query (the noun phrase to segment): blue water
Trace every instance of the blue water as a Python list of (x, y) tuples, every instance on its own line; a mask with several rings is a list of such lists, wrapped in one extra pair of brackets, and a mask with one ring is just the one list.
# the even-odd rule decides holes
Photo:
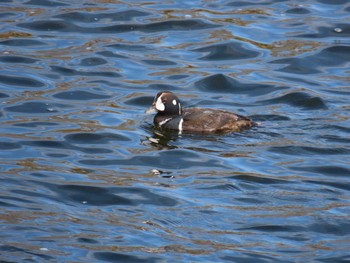
[[(0, 21), (0, 164), (1, 178), (0, 207), (0, 258), (3, 262), (350, 262), (350, 127), (349, 92), (350, 54), (350, 4), (347, 0), (265, 1), (61, 1), (41, 0), (21, 1), (10, 0), (1, 2)], [(189, 134), (177, 135), (153, 130), (152, 116), (144, 113), (160, 90), (170, 90), (176, 93), (185, 107), (204, 107), (228, 110), (251, 118), (260, 125), (243, 132), (218, 135)]]

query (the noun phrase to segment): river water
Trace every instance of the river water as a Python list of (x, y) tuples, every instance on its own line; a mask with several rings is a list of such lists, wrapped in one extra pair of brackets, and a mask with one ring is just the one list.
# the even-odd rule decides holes
[[(1, 178), (0, 207), (0, 259), (4, 262), (287, 262), (350, 262), (350, 257), (350, 84), (350, 4), (348, 0), (325, 0), (285, 1), (280, 0), (240, 1), (231, 0), (171, 1), (7, 0), (0, 3), (0, 164)], [(244, 132), (216, 135), (187, 134), (179, 135), (162, 133), (152, 129), (152, 116), (144, 113), (151, 103), (155, 94), (162, 90), (171, 90), (177, 94), (185, 106), (224, 109), (251, 117), (260, 125)]]

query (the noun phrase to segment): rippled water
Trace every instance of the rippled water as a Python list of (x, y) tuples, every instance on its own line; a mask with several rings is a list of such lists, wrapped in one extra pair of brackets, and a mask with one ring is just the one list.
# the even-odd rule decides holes
[[(350, 2), (345, 0), (272, 1), (98, 1), (6, 0), (1, 2), (0, 54), (1, 188), (0, 259), (5, 262), (274, 262), (350, 262), (350, 157), (349, 89), (350, 57)], [(248, 116), (261, 125), (245, 132), (220, 135), (186, 135), (162, 134), (152, 129), (152, 116), (143, 113), (159, 90), (171, 90), (179, 96), (184, 105), (226, 109)]]

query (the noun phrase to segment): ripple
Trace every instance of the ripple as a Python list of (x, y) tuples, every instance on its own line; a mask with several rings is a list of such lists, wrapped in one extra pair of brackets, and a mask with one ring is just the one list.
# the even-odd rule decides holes
[(74, 24), (67, 21), (62, 21), (58, 20), (56, 21), (46, 20), (36, 21), (25, 23), (21, 23), (17, 24), (17, 26), (36, 31), (69, 32), (76, 32), (88, 34), (123, 33), (133, 31), (139, 31), (149, 33), (155, 32), (170, 31), (185, 31), (200, 30), (218, 27), (217, 25), (207, 23), (197, 19), (187, 20), (169, 20), (161, 22), (157, 22), (148, 24), (128, 24), (116, 25), (100, 27), (82, 27)]
[(36, 40), (26, 39), (22, 39), (18, 38), (16, 39), (12, 39), (8, 40), (0, 41), (0, 45), (13, 46), (18, 46), (22, 47), (31, 46), (38, 46), (47, 45), (46, 43)]
[(98, 71), (92, 72), (86, 72), (59, 66), (50, 66), (53, 72), (60, 74), (58, 75), (69, 76), (74, 76), (78, 75), (83, 76), (98, 76), (103, 77), (116, 78), (121, 77), (121, 75), (115, 72), (96, 72)]
[(47, 183), (40, 183), (58, 195), (55, 199), (61, 200), (68, 203), (89, 205), (92, 206), (109, 206), (113, 205), (136, 206), (148, 204), (158, 206), (173, 206), (178, 203), (175, 199), (153, 193), (147, 189), (134, 187), (102, 187), (83, 185), (59, 185)]
[(107, 64), (108, 62), (104, 59), (96, 57), (92, 57), (88, 58), (82, 59), (80, 64), (81, 66), (85, 66), (89, 67), (103, 65), (103, 64)]
[(124, 11), (117, 12), (101, 13), (95, 12), (91, 13), (85, 12), (72, 12), (59, 15), (55, 16), (54, 17), (62, 19), (66, 21), (71, 21), (83, 23), (95, 23), (100, 20), (117, 21), (128, 21), (132, 20), (137, 17), (141, 17), (150, 15), (151, 14), (146, 12), (135, 10), (126, 10)]
[(40, 6), (47, 7), (53, 7), (66, 6), (69, 4), (65, 4), (63, 3), (50, 0), (31, 0), (23, 4), (30, 5)]
[(295, 156), (312, 154), (325, 155), (340, 155), (349, 154), (350, 150), (346, 148), (339, 148), (341, 147), (335, 148), (316, 147), (304, 146), (279, 146), (277, 147), (271, 147), (270, 146), (269, 151), (274, 152), (281, 154), (295, 155)]
[(25, 122), (20, 123), (16, 123), (12, 125), (14, 126), (23, 127), (31, 128), (35, 128), (43, 126), (55, 126), (59, 125), (58, 123), (46, 122), (39, 122), (33, 121), (35, 122), (31, 122), (23, 123)]
[[(129, 105), (140, 106), (146, 108), (146, 107), (150, 107), (154, 98), (153, 96), (142, 96), (138, 97), (130, 99), (124, 101), (124, 104)], [(166, 88), (165, 90), (167, 90)]]
[(21, 148), (20, 144), (17, 143), (7, 142), (0, 141), (0, 150), (10, 150), (17, 149)]
[(71, 144), (66, 141), (62, 141), (44, 140), (34, 140), (32, 141), (22, 141), (21, 144), (24, 145), (38, 147), (51, 149), (52, 148), (56, 149), (71, 150), (78, 151), (91, 154), (104, 154), (111, 153), (114, 151), (107, 149), (103, 148), (89, 147), (81, 147), (75, 146)]
[(284, 64), (288, 64), (290, 65), (278, 70), (289, 73), (307, 74), (311, 74), (318, 73), (322, 72), (320, 68), (325, 67), (330, 67), (339, 66), (347, 64), (350, 60), (350, 46), (334, 46), (332, 47), (326, 48), (318, 53), (313, 55), (307, 56), (303, 58), (292, 58), (280, 59), (272, 61), (270, 63)]
[(346, 4), (349, 2), (346, 0), (334, 0), (330, 1), (326, 0), (317, 0), (317, 2), (325, 4), (334, 5), (341, 5)]
[(28, 57), (14, 56), (4, 56), (0, 57), (0, 62), (9, 63), (19, 63), (30, 64), (34, 63), (38, 61), (37, 59), (33, 59)]
[(45, 84), (43, 82), (39, 81), (34, 78), (22, 77), (21, 76), (7, 75), (0, 74), (0, 83), (2, 83), (6, 85), (15, 86), (32, 88), (36, 88), (45, 86)]
[(143, 62), (149, 65), (156, 66), (172, 66), (177, 64), (177, 63), (167, 60), (143, 60)]
[[(14, 106), (6, 107), (5, 110), (12, 112), (31, 113), (38, 113), (42, 114), (47, 113), (45, 114), (52, 113), (50, 114), (58, 112), (57, 111), (57, 110), (52, 108), (53, 105), (52, 105), (48, 103), (38, 102), (24, 102), (24, 103)], [(67, 107), (67, 105), (57, 104), (54, 105), (56, 107)]]
[(302, 7), (294, 7), (296, 8), (291, 8), (286, 11), (287, 14), (291, 14), (302, 15), (308, 14), (311, 12), (307, 9)]
[(192, 51), (204, 53), (210, 53), (198, 59), (205, 60), (235, 60), (253, 58), (258, 56), (260, 52), (253, 51), (250, 49), (245, 49), (241, 43), (231, 42), (233, 43), (218, 44), (212, 45), (205, 47), (192, 50)]
[(151, 263), (160, 262), (161, 260), (160, 258), (152, 256), (147, 257), (141, 256), (130, 255), (121, 253), (111, 252), (94, 252), (94, 257), (98, 260), (100, 260), (108, 262), (128, 262), (133, 263), (133, 262), (137, 263), (138, 262), (142, 263), (144, 262)]
[(153, 156), (147, 155), (134, 155), (130, 158), (124, 159), (87, 159), (81, 160), (78, 162), (85, 165), (100, 166), (117, 165), (121, 165), (144, 166), (154, 168), (154, 167), (166, 169), (183, 169), (197, 167), (213, 167), (222, 168), (227, 167), (219, 159), (213, 158), (200, 154), (195, 153), (191, 151), (183, 150), (175, 150), (169, 151), (164, 151), (160, 152)]
[(66, 141), (73, 143), (86, 144), (108, 144), (109, 142), (118, 141), (131, 141), (131, 139), (130, 138), (119, 134), (113, 133), (97, 133), (99, 134), (93, 133), (76, 133), (74, 134), (70, 134), (65, 136)]
[(243, 83), (236, 80), (223, 74), (215, 74), (198, 81), (193, 85), (198, 89), (205, 92), (226, 93), (240, 93), (246, 94), (251, 96), (255, 96), (267, 94), (278, 90), (285, 89), (285, 88), (272, 85), (263, 84), (259, 84), (255, 83), (256, 84)]
[(297, 107), (304, 108), (302, 109), (315, 110), (326, 109), (328, 108), (325, 102), (320, 97), (312, 96), (307, 93), (303, 92), (292, 92), (283, 96), (259, 102), (260, 103), (264, 105), (282, 103)]
[(0, 99), (7, 98), (10, 96), (4, 93), (1, 93), (0, 91)]
[(107, 95), (92, 93), (93, 92), (83, 91), (78, 90), (76, 91), (69, 91), (57, 93), (53, 95), (53, 97), (66, 100), (95, 100), (111, 98), (111, 96)]
[(311, 172), (319, 175), (320, 174), (328, 176), (342, 176), (347, 177), (350, 173), (350, 169), (344, 167), (329, 165), (327, 166), (291, 166), (290, 168), (297, 171), (302, 171)]

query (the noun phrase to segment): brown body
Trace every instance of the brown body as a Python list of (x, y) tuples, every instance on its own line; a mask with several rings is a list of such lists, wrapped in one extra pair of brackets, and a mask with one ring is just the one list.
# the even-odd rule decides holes
[(180, 102), (176, 95), (168, 91), (164, 91), (157, 94), (152, 105), (152, 109), (157, 111), (154, 121), (155, 126), (163, 129), (172, 130), (176, 130), (180, 133), (184, 132), (195, 133), (195, 132), (206, 133), (234, 132), (238, 132), (252, 127), (255, 123), (248, 118), (237, 114), (222, 110), (201, 108), (190, 108), (182, 109)]
[(218, 110), (198, 108), (191, 108), (187, 109), (184, 109), (182, 114), (183, 118), (183, 125), (182, 127), (184, 132), (210, 132), (208, 133), (217, 132), (224, 132), (231, 131), (236, 132), (251, 128), (254, 123), (249, 119), (243, 116), (238, 115), (227, 111), (222, 110)]

